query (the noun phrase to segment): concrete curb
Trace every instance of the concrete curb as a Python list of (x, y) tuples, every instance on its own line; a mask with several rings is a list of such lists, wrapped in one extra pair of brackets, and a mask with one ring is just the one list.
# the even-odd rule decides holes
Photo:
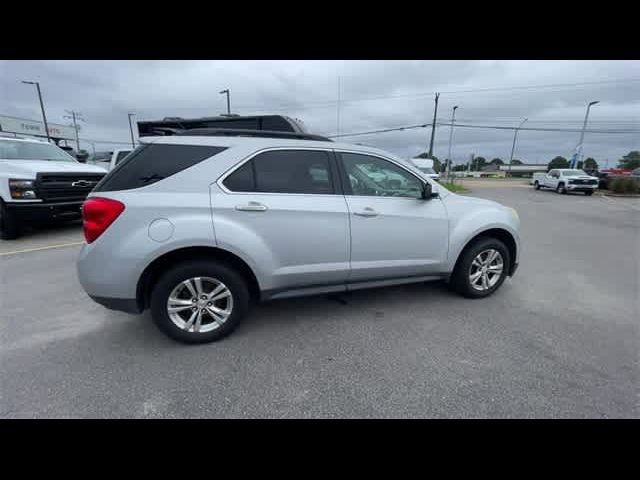
[(603, 196), (608, 197), (627, 198), (640, 198), (640, 194), (600, 194)]

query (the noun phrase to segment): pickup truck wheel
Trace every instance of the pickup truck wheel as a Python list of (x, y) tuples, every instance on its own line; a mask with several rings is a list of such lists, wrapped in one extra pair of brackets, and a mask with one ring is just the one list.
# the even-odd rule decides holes
[(586, 191), (584, 192), (586, 196), (591, 196), (593, 193), (593, 191)]
[(5, 240), (16, 239), (19, 235), (19, 229), (17, 221), (10, 211), (6, 207), (4, 203), (0, 199), (0, 238)]
[(212, 261), (187, 261), (173, 267), (160, 277), (153, 290), (151, 298), (151, 311), (154, 322), (165, 334), (178, 341), (185, 343), (206, 343), (220, 339), (232, 332), (248, 312), (249, 296), (247, 284), (243, 277), (230, 266)]
[(567, 194), (567, 191), (564, 183), (559, 183), (556, 189), (556, 192), (562, 194)]
[(481, 298), (491, 295), (501, 286), (510, 270), (511, 261), (508, 249), (503, 242), (494, 238), (485, 237), (479, 239), (465, 249), (454, 270), (449, 283), (452, 288), (463, 296), (470, 298)]
[(541, 189), (539, 182), (537, 180), (534, 182), (534, 186), (535, 190), (540, 190), (540, 187)]

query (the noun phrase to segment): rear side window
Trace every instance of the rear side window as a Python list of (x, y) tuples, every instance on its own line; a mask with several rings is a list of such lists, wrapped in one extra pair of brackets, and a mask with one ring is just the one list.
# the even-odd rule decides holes
[(103, 179), (95, 188), (94, 192), (107, 191), (119, 191), (143, 187), (169, 177), (223, 151), (226, 147), (191, 145), (148, 144), (142, 146), (135, 150), (122, 161), (108, 174)]
[(236, 192), (295, 193), (312, 194), (334, 194), (334, 189), (329, 162), (329, 154), (323, 151), (301, 150), (280, 150), (261, 153), (245, 164), (226, 178), (223, 183), (229, 190)]

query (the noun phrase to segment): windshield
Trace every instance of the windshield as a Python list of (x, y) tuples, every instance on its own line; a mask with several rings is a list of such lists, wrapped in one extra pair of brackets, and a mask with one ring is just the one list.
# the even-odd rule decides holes
[(582, 170), (567, 170), (562, 172), (563, 176), (583, 176), (588, 175)]
[(2, 140), (0, 143), (0, 159), (9, 160), (42, 160), (57, 161), (76, 162), (76, 160), (61, 149), (54, 145), (46, 143), (25, 142), (10, 140)]

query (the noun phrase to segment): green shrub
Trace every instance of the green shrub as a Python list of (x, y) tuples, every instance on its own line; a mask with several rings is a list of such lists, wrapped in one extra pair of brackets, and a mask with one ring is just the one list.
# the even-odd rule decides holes
[(640, 180), (636, 178), (632, 177), (620, 177), (612, 179), (610, 183), (609, 188), (612, 192), (617, 193), (625, 194), (640, 193)]

